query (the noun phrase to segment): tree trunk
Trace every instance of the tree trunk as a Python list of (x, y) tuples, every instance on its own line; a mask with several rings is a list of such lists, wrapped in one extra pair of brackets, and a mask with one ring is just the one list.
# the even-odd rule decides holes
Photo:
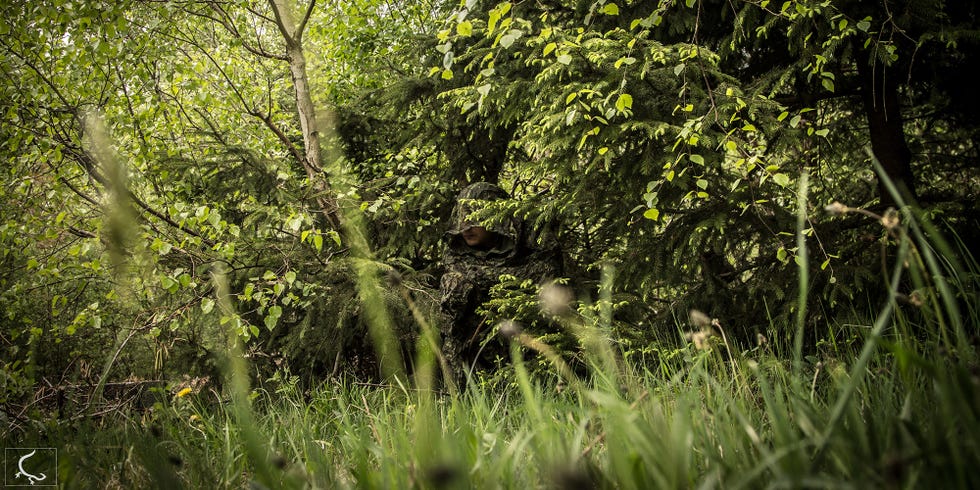
[(316, 203), (333, 229), (340, 229), (339, 210), (331, 189), (323, 173), (322, 155), (320, 143), (321, 132), (317, 120), (306, 70), (306, 62), (302, 44), (302, 34), (316, 0), (312, 0), (302, 21), (297, 25), (285, 0), (270, 0), (270, 5), (275, 16), (277, 26), (284, 38), (291, 76), (293, 83), (305, 150), (303, 165), (308, 177), (314, 187)]
[(858, 70), (861, 81), (861, 89), (865, 113), (868, 121), (872, 151), (884, 170), (885, 176), (878, 176), (878, 192), (882, 207), (896, 206), (895, 200), (886, 188), (883, 178), (890, 179), (906, 202), (916, 199), (916, 194), (911, 162), (912, 155), (907, 143), (904, 131), (898, 92), (897, 77), (901, 76), (901, 69), (883, 67), (871, 54), (871, 63), (859, 63)]

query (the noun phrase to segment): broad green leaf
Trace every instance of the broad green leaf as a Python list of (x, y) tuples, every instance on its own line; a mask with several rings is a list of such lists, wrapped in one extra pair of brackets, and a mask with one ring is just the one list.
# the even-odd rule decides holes
[(651, 220), (656, 221), (658, 220), (660, 213), (658, 209), (654, 208), (649, 208), (651, 209), (646, 210), (643, 214), (644, 217)]
[(516, 29), (512, 29), (505, 35), (500, 38), (500, 45), (505, 48), (509, 48), (513, 45), (516, 40), (520, 39), (523, 35), (523, 31)]
[(631, 94), (620, 94), (616, 101), (615, 106), (618, 112), (624, 112), (632, 107), (633, 100)]
[(614, 16), (619, 14), (619, 10), (618, 6), (614, 3), (608, 3), (602, 7), (600, 11), (604, 14)]
[(619, 69), (623, 65), (631, 65), (636, 63), (636, 58), (632, 57), (624, 57), (617, 60), (614, 64), (614, 68)]

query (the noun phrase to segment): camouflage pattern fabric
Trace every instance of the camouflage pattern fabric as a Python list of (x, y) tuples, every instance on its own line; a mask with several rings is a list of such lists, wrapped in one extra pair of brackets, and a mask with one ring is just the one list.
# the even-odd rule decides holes
[(460, 234), (468, 227), (477, 225), (467, 220), (473, 208), (479, 206), (480, 202), (508, 198), (506, 192), (492, 184), (481, 182), (467, 187), (459, 194), (449, 234), (449, 242), (443, 256), (442, 265), (445, 271), (440, 280), (441, 308), (445, 318), (441, 325), (444, 356), (456, 375), (461, 376), (462, 363), (475, 364), (481, 338), (492, 329), (476, 311), (478, 307), (488, 300), (490, 288), (499, 282), (499, 277), (504, 274), (544, 282), (559, 275), (561, 267), (560, 254), (556, 247), (543, 248), (533, 243), (520, 221), (512, 219), (485, 227), (499, 236), (495, 245), (491, 250), (480, 250), (467, 246)]

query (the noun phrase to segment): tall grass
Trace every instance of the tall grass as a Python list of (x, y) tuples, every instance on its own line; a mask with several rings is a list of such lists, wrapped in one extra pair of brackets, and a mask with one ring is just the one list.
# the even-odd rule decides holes
[[(659, 366), (630, 365), (603, 337), (607, 315), (578, 320), (592, 369), (587, 376), (533, 374), (525, 364), (521, 337), (514, 336), (512, 365), (496, 373), (476, 373), (457, 394), (437, 391), (397, 376), (385, 385), (362, 384), (350, 379), (331, 380), (306, 393), (287, 374), (279, 374), (275, 391), (255, 390), (243, 399), (205, 392), (167, 399), (154, 410), (108, 431), (77, 427), (70, 433), (48, 433), (62, 450), (66, 488), (91, 486), (189, 488), (789, 488), (978, 488), (980, 395), (976, 367), (964, 346), (951, 341), (967, 337), (965, 332), (941, 332), (956, 325), (927, 314), (914, 325), (910, 315), (894, 315), (897, 303), (891, 298), (867, 326), (864, 343), (855, 349), (842, 344), (815, 363), (759, 350), (742, 353), (727, 351), (719, 341), (708, 351), (686, 346)], [(899, 258), (930, 254), (905, 234)], [(898, 260), (891, 285), (909, 272), (917, 260)], [(965, 276), (955, 273), (945, 279), (958, 288)], [(976, 318), (975, 302), (969, 302), (963, 318)], [(931, 330), (927, 338), (905, 334)], [(937, 276), (921, 271), (922, 278)]]
[[(971, 338), (978, 316), (976, 262), (953, 259), (962, 254), (908, 207), (900, 219), (836, 205), (836, 212), (860, 212), (880, 221), (898, 245), (884, 303), (859, 331), (862, 343), (830, 343), (820, 357), (803, 357), (803, 321), (772, 326), (772, 331), (796, 331), (791, 344), (736, 352), (724, 337), (708, 343), (707, 350), (684, 345), (653, 363), (630, 362), (611, 337), (611, 269), (606, 272), (596, 307), (565, 318), (566, 326), (581, 339), (587, 373), (571, 371), (556, 351), (527, 334), (511, 330), (511, 364), (495, 373), (473, 373), (464, 386), (439, 388), (441, 365), (433, 327), (420, 315), (420, 338), (415, 372), (411, 376), (388, 365), (384, 384), (366, 384), (344, 378), (328, 380), (306, 392), (287, 371), (258, 388), (249, 386), (237, 339), (230, 339), (225, 392), (206, 391), (167, 395), (150, 410), (115, 413), (111, 423), (82, 418), (71, 424), (53, 424), (5, 445), (60, 447), (61, 483), (65, 488), (638, 488), (980, 488), (980, 379)], [(919, 291), (912, 314), (898, 304), (899, 284), (907, 280)], [(535, 351), (554, 368), (545, 372), (528, 368), (527, 351)], [(224, 309), (233, 309), (220, 273), (214, 279)], [(809, 295), (803, 260), (799, 293), (801, 311)], [(370, 267), (364, 266), (361, 288), (378, 287)], [(806, 207), (804, 179), (800, 203), (800, 227), (802, 231)], [(372, 335), (385, 336), (383, 311), (370, 316), (382, 322)], [(831, 324), (827, 331), (854, 331), (853, 325)], [(724, 325), (708, 320), (724, 334)]]

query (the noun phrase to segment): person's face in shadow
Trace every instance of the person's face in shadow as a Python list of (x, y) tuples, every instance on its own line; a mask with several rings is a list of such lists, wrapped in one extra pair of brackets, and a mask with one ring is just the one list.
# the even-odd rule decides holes
[(488, 230), (482, 226), (470, 226), (462, 232), (462, 236), (465, 243), (470, 247), (480, 249), (490, 249), (496, 244), (497, 238), (496, 234)]

